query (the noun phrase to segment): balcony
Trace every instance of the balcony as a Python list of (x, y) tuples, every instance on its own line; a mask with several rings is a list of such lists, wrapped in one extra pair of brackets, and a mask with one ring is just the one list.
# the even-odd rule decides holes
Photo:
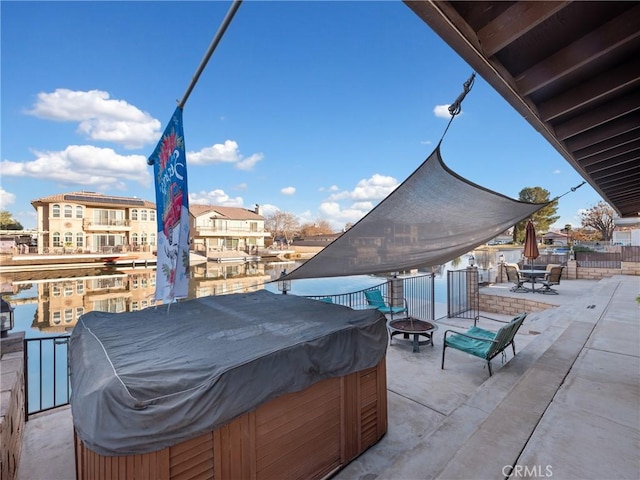
[(270, 237), (269, 233), (265, 231), (253, 230), (249, 228), (220, 228), (212, 226), (197, 226), (192, 230), (195, 237), (237, 237), (250, 238), (248, 237), (257, 238)]
[(130, 231), (131, 229), (130, 220), (119, 220), (99, 221), (84, 219), (83, 222), (83, 228), (85, 232), (115, 232)]

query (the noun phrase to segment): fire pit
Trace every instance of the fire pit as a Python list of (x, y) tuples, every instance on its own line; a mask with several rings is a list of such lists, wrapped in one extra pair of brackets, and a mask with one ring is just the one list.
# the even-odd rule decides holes
[[(405, 318), (391, 321), (388, 324), (390, 335), (390, 342), (397, 335), (402, 334), (404, 339), (413, 341), (413, 352), (419, 352), (419, 346), (429, 343), (433, 346), (433, 333), (437, 330), (438, 326), (429, 322), (416, 319), (412, 317)], [(419, 336), (423, 336), (427, 340), (420, 341)], [(413, 335), (413, 340), (410, 339), (410, 335)]]

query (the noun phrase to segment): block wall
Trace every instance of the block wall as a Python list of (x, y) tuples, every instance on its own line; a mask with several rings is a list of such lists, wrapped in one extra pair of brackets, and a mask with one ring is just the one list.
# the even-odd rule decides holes
[[(0, 352), (0, 438), (1, 450), (0, 465), (0, 480), (12, 480), (16, 478), (20, 458), (25, 420), (24, 364), (22, 348), (20, 351)], [(25, 332), (19, 332), (23, 337)]]

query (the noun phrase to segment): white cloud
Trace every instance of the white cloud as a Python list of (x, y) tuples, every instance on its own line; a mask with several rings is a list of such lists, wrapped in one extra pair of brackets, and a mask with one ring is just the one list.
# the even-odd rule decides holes
[(553, 172), (553, 174), (560, 174), (561, 172), (561, 170), (559, 169), (555, 169)]
[(366, 205), (363, 203), (354, 204), (346, 208), (341, 207), (340, 203), (334, 202), (324, 202), (320, 204), (319, 209), (320, 218), (326, 218), (331, 225), (333, 229), (337, 231), (342, 229), (347, 223), (356, 223), (369, 212), (371, 208), (361, 208)]
[(283, 195), (287, 195), (290, 196), (295, 194), (296, 190), (296, 188), (291, 186), (287, 187), (285, 187), (280, 190), (280, 191)]
[(100, 90), (82, 91), (76, 91), (60, 88), (51, 93), (42, 92), (38, 94), (36, 103), (27, 113), (42, 118), (56, 121), (71, 122), (79, 122), (78, 132), (93, 140), (113, 142), (122, 145), (127, 148), (139, 148), (159, 140), (161, 125), (160, 121), (123, 100), (111, 99), (109, 93)]
[(222, 144), (215, 144), (209, 147), (205, 147), (199, 151), (191, 151), (186, 153), (188, 162), (195, 165), (206, 165), (224, 163), (232, 163), (237, 168), (241, 170), (251, 170), (257, 162), (261, 161), (265, 156), (261, 153), (256, 153), (245, 158), (240, 154), (237, 142), (231, 140), (227, 140)]
[(15, 194), (9, 192), (0, 187), (0, 209), (6, 210), (7, 206), (8, 206), (14, 203), (16, 198)]
[(333, 185), (327, 188), (325, 187), (320, 187), (319, 190), (321, 192), (327, 191), (331, 192), (335, 192), (339, 191), (339, 187), (337, 185)]
[(263, 212), (263, 216), (268, 216), (272, 214), (280, 211), (280, 208), (274, 205), (270, 204), (261, 204), (262, 212)]
[(451, 118), (451, 115), (448, 109), (450, 105), (436, 105), (433, 111), (436, 117), (440, 118), (449, 119)]
[(71, 145), (62, 151), (33, 152), (37, 159), (30, 161), (22, 162), (2, 161), (0, 164), (3, 176), (29, 177), (53, 181), (63, 184), (75, 184), (83, 186), (99, 186), (105, 189), (125, 189), (124, 180), (134, 181), (146, 187), (152, 184), (152, 170), (146, 163), (146, 157), (139, 155), (121, 155), (109, 148), (100, 148), (89, 145)]
[(189, 195), (189, 203), (194, 204), (213, 205), (235, 207), (243, 207), (243, 197), (237, 197), (233, 198), (228, 196), (222, 189), (215, 189), (210, 191), (201, 191), (196, 193), (190, 192)]
[(368, 179), (360, 180), (356, 186), (352, 191), (345, 191), (332, 194), (328, 199), (331, 201), (350, 199), (356, 201), (375, 201), (382, 200), (392, 192), (399, 184), (395, 178), (378, 174), (375, 174)]

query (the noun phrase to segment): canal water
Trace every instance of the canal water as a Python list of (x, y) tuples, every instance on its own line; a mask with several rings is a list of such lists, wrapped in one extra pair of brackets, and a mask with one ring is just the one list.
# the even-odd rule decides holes
[[(3, 296), (14, 308), (15, 325), (13, 331), (24, 331), (26, 339), (69, 334), (81, 315), (90, 311), (101, 311), (119, 313), (147, 308), (154, 305), (155, 279), (155, 266), (122, 269), (98, 268), (12, 273), (3, 275)], [(285, 271), (290, 271), (298, 266), (295, 262), (272, 263), (251, 262), (242, 264), (208, 263), (192, 267), (192, 275), (189, 288), (189, 298), (253, 291), (261, 289), (278, 293), (277, 278)], [(290, 294), (305, 296), (322, 296), (354, 292), (384, 283), (388, 279), (384, 276), (361, 275), (357, 276), (292, 280)], [(449, 264), (436, 273), (435, 284), (435, 303), (446, 303), (446, 270), (452, 266)]]
[[(156, 266), (144, 266), (124, 268), (111, 268), (102, 266), (69, 270), (59, 269), (2, 274), (2, 296), (14, 307), (15, 331), (25, 331), (25, 338), (30, 339), (28, 349), (28, 407), (30, 413), (65, 403), (68, 394), (66, 344), (58, 340), (34, 341), (38, 339), (68, 335), (83, 314), (92, 311), (119, 313), (154, 307)], [(192, 267), (189, 288), (189, 298), (254, 291), (262, 289), (278, 293), (277, 279), (285, 270), (290, 271), (299, 265), (293, 262), (265, 263), (261, 262), (233, 263), (206, 262)], [(320, 296), (350, 293), (385, 283), (388, 279), (384, 276), (361, 275), (357, 276), (296, 280), (292, 281), (290, 294), (305, 296)], [(436, 272), (435, 283), (436, 318), (446, 315), (446, 271), (453, 266), (449, 264)]]

